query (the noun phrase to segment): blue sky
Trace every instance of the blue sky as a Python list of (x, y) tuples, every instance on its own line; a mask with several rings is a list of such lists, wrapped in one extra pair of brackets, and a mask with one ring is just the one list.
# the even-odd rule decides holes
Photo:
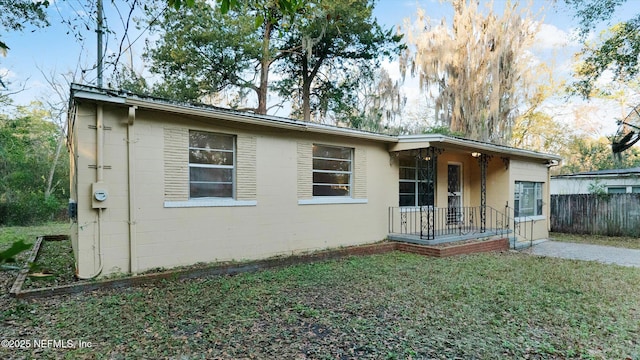
[[(86, 25), (92, 26), (91, 20), (87, 14), (92, 10), (85, 8), (87, 3), (95, 1), (77, 0), (58, 1), (52, 3), (48, 11), (51, 26), (46, 28), (3, 34), (1, 39), (11, 47), (6, 57), (0, 59), (0, 71), (10, 83), (13, 90), (26, 86), (26, 90), (13, 96), (15, 103), (26, 105), (29, 101), (53, 96), (40, 72), (58, 75), (76, 70), (78, 80), (82, 74), (86, 82), (93, 82), (97, 76), (94, 68), (96, 49), (95, 31), (82, 28)], [(569, 68), (572, 54), (579, 49), (576, 43), (571, 41), (570, 35), (577, 23), (572, 17), (572, 13), (561, 0), (535, 0), (532, 7), (533, 11), (543, 23), (537, 42), (535, 51), (547, 62), (550, 55), (555, 54), (555, 63), (558, 71), (566, 73)], [(374, 13), (379, 22), (389, 27), (401, 25), (404, 19), (415, 16), (417, 6), (421, 7), (431, 19), (438, 19), (452, 16), (452, 6), (439, 0), (378, 0)], [(109, 23), (116, 33), (107, 40), (107, 53), (114, 53), (119, 46), (119, 39), (123, 32), (114, 4), (110, 0), (105, 0), (105, 13)], [(75, 38), (67, 25), (60, 23), (63, 17), (67, 18), (78, 12), (83, 20), (74, 23), (80, 27), (84, 41), (79, 41)], [(139, 57), (148, 33), (143, 32), (141, 37), (133, 44), (134, 68), (139, 70), (143, 68), (143, 64)], [(623, 9), (615, 16), (614, 20), (625, 19), (625, 14), (640, 12), (640, 0), (629, 0)], [(494, 0), (494, 9), (503, 8), (507, 0)], [(397, 75), (397, 67), (394, 63), (386, 65), (392, 75)], [(141, 32), (135, 29), (130, 29), (130, 40), (136, 39)], [(105, 72), (106, 77), (111, 74), (112, 69), (108, 67)], [(125, 9), (120, 2), (116, 0), (115, 4), (120, 3), (120, 10)], [(129, 62), (124, 56), (121, 61)], [(85, 69), (84, 73), (75, 69)], [(406, 86), (411, 89), (410, 81)]]
[[(96, 54), (96, 37), (93, 29), (86, 30), (85, 25), (93, 26), (92, 20), (87, 15), (83, 16), (84, 21), (75, 22), (85, 41), (79, 42), (70, 31), (69, 26), (61, 23), (62, 18), (70, 19), (73, 13), (84, 13), (92, 11), (85, 7), (87, 0), (72, 0), (62, 1), (58, 0), (51, 5), (48, 10), (51, 26), (43, 29), (30, 29), (24, 32), (11, 32), (1, 36), (11, 49), (5, 58), (0, 58), (0, 68), (15, 87), (25, 83), (29, 91), (16, 97), (17, 101), (23, 102), (46, 91), (39, 69), (47, 73), (54, 71), (60, 73), (75, 69), (77, 65), (86, 70), (85, 76), (86, 80), (94, 80), (96, 76), (95, 71), (88, 70), (94, 66)], [(438, 0), (379, 0), (375, 9), (375, 15), (381, 23), (389, 27), (394, 27), (402, 24), (404, 19), (415, 16), (417, 6), (423, 8), (430, 17), (436, 19), (451, 15), (451, 6)], [(571, 19), (552, 10), (545, 12), (545, 21), (564, 31), (571, 29)], [(104, 5), (108, 23), (115, 29), (118, 39), (123, 33), (119, 18), (111, 1), (106, 0)], [(120, 45), (115, 37), (111, 36), (106, 44), (108, 53), (113, 53)], [(145, 33), (132, 47), (139, 56), (144, 44), (144, 39), (149, 33)], [(547, 6), (547, 1), (537, 1), (535, 7)], [(141, 32), (131, 28), (132, 40)], [(495, 5), (498, 9), (505, 0), (497, 0)], [(139, 58), (134, 64), (138, 67), (143, 67)], [(126, 8), (120, 4), (119, 8), (123, 10)]]

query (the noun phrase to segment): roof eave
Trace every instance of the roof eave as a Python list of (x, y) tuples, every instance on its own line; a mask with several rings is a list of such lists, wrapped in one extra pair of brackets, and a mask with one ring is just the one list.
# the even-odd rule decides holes
[(554, 178), (560, 179), (564, 178), (582, 178), (586, 179), (599, 178), (607, 178), (630, 177), (640, 177), (640, 173), (609, 173), (605, 174), (572, 174), (556, 175), (551, 177)]
[(112, 93), (106, 91), (88, 90), (82, 86), (72, 87), (73, 99), (84, 99), (127, 106), (135, 106), (146, 109), (177, 114), (183, 114), (200, 117), (213, 118), (239, 123), (292, 130), (339, 136), (393, 143), (399, 141), (396, 137), (388, 135), (372, 133), (352, 129), (335, 127), (290, 119), (274, 117), (266, 118), (260, 115), (236, 112), (232, 110), (227, 110), (211, 108), (202, 108), (166, 103), (140, 98), (134, 95), (130, 96), (126, 94)]
[(407, 135), (398, 137), (398, 143), (391, 146), (389, 151), (397, 151), (420, 148), (425, 146), (442, 144), (475, 151), (492, 155), (504, 155), (511, 156), (532, 158), (549, 161), (550, 160), (560, 161), (561, 157), (555, 155), (497, 145), (478, 141), (470, 140), (438, 134), (426, 134), (422, 135)]

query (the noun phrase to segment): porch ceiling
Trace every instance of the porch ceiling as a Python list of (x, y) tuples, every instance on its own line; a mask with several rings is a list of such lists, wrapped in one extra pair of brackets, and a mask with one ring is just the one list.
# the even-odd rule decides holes
[(431, 146), (431, 143), (428, 141), (419, 141), (415, 142), (406, 142), (391, 144), (389, 147), (389, 151), (392, 152), (396, 152), (410, 150), (415, 150), (423, 148), (427, 148)]
[(462, 152), (478, 152), (489, 155), (511, 157), (519, 157), (549, 161), (560, 161), (561, 157), (555, 155), (543, 153), (501, 145), (494, 144), (478, 141), (436, 134), (426, 134), (424, 135), (416, 135), (398, 136), (398, 143), (389, 144), (389, 152), (395, 152), (409, 150), (414, 150), (422, 148), (427, 148), (431, 146), (440, 147), (446, 150), (456, 150)]

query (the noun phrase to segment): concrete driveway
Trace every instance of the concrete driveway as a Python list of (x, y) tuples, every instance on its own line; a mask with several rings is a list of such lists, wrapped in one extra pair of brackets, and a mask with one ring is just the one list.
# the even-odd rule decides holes
[(594, 261), (610, 264), (617, 264), (623, 266), (636, 267), (640, 267), (640, 250), (596, 245), (549, 241), (542, 241), (526, 251), (532, 254), (536, 255), (563, 258), (568, 259)]

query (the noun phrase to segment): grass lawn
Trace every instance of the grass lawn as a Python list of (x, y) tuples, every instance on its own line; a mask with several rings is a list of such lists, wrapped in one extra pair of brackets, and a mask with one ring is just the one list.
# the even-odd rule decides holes
[(577, 243), (582, 243), (600, 245), (636, 249), (640, 249), (640, 238), (634, 237), (613, 237), (597, 235), (565, 234), (567, 233), (550, 233), (549, 236), (551, 240), (559, 241)]
[[(68, 235), (70, 227), (69, 223), (56, 222), (52, 222), (36, 226), (30, 226), (0, 227), (0, 251), (8, 249), (13, 243), (21, 240), (28, 244), (32, 245), (36, 240), (38, 236), (47, 235)], [(60, 249), (51, 249), (56, 246), (49, 247), (49, 254), (55, 254), (55, 259), (48, 256), (42, 256), (42, 250), (39, 258), (45, 261), (45, 263), (68, 263), (68, 257), (58, 258), (58, 254), (61, 253)], [(21, 267), (26, 259), (32, 253), (30, 248), (16, 256), (17, 263), (13, 264), (4, 264), (4, 266)], [(0, 268), (0, 281), (7, 276), (7, 272), (2, 272)], [(72, 277), (74, 272), (72, 269), (71, 275)]]
[(9, 227), (4, 227), (0, 226), (0, 250), (3, 250), (9, 247), (14, 241), (23, 240), (30, 244), (34, 243), (37, 237), (43, 235), (69, 235), (70, 224), (67, 222), (52, 222), (41, 225), (20, 227), (19, 226)]
[(530, 358), (640, 359), (640, 273), (640, 269), (531, 256), (518, 253), (495, 253), (437, 259), (396, 252), (386, 254), (342, 259), (235, 276), (163, 282), (130, 288), (28, 301), (0, 298), (1, 339), (67, 339), (91, 343), (91, 348), (23, 350), (0, 348), (0, 358), (109, 358), (113, 359), (160, 358), (189, 359), (233, 358), (286, 359), (340, 359), (353, 358), (390, 359), (424, 358), (449, 359)]

